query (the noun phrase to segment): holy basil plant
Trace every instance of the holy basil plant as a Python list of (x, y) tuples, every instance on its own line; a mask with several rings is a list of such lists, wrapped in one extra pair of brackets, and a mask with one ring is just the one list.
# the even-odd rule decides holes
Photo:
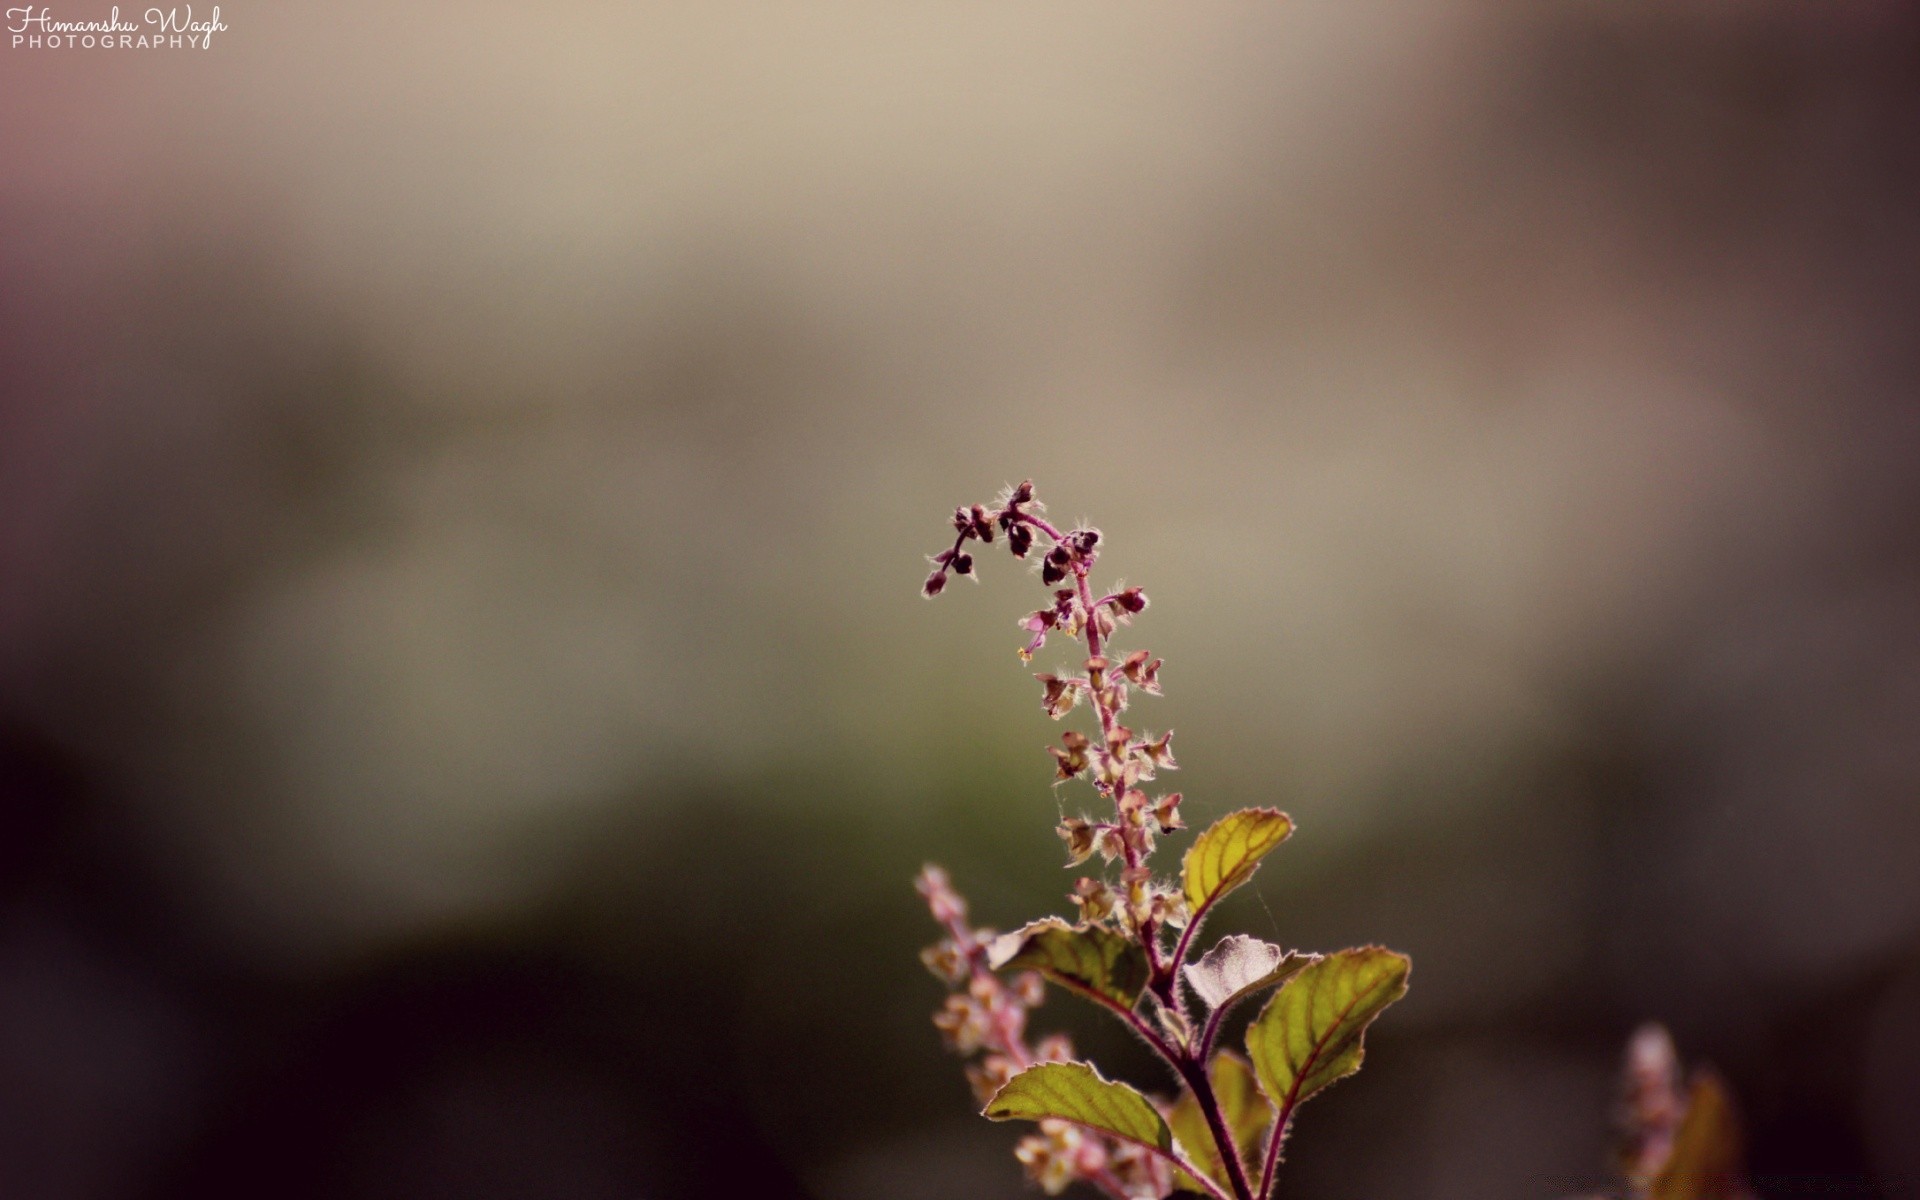
[[(1298, 1106), (1361, 1067), (1367, 1027), (1407, 990), (1410, 962), (1403, 954), (1372, 946), (1314, 955), (1235, 933), (1201, 951), (1199, 931), (1218, 902), (1244, 885), (1294, 830), (1290, 817), (1274, 808), (1248, 808), (1224, 816), (1192, 840), (1172, 877), (1155, 870), (1156, 844), (1183, 829), (1180, 793), (1150, 794), (1148, 786), (1176, 767), (1169, 730), (1156, 736), (1122, 722), (1134, 695), (1159, 696), (1161, 661), (1145, 649), (1117, 649), (1115, 639), (1147, 606), (1147, 595), (1133, 586), (1098, 594), (1091, 581), (1102, 538), (1095, 528), (1060, 529), (1048, 521), (1029, 481), (992, 503), (955, 510), (953, 545), (934, 556), (923, 593), (938, 596), (952, 575), (975, 576), (971, 544), (1003, 540), (1015, 558), (1036, 562), (1049, 601), (1020, 620), (1022, 661), (1031, 661), (1051, 636), (1082, 643), (1071, 667), (1037, 675), (1046, 715), (1062, 721), (1082, 705), (1092, 713), (1087, 730), (1068, 729), (1051, 749), (1056, 785), (1083, 780), (1093, 788), (1095, 812), (1060, 820), (1069, 868), (1099, 864), (1073, 884), (1074, 921), (1049, 916), (1001, 936), (971, 926), (965, 902), (939, 867), (925, 867), (917, 886), (946, 935), (923, 953), (923, 961), (952, 991), (934, 1021), (950, 1048), (969, 1060), (965, 1071), (988, 1119), (1036, 1122), (1014, 1151), (1032, 1179), (1050, 1195), (1081, 1182), (1116, 1200), (1157, 1200), (1179, 1190), (1230, 1200), (1266, 1200)], [(1076, 994), (1125, 1023), (1165, 1062), (1179, 1091), (1151, 1096), (1078, 1060), (1064, 1035), (1031, 1037), (1026, 1023), (1048, 982)], [(1264, 995), (1264, 1004), (1245, 1029), (1243, 1054), (1218, 1045), (1229, 1012)]]

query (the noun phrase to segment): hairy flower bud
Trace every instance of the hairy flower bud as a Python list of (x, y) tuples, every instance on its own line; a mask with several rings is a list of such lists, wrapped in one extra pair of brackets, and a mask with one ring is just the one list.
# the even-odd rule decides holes
[(973, 560), (971, 554), (961, 553), (955, 556), (952, 562), (953, 571), (963, 576), (972, 574)]
[(1088, 739), (1077, 731), (1068, 730), (1061, 737), (1065, 749), (1050, 746), (1049, 751), (1057, 760), (1057, 779), (1062, 780), (1071, 779), (1085, 771), (1089, 764), (1088, 750), (1090, 745)]
[(1063, 818), (1056, 831), (1066, 843), (1069, 857), (1068, 866), (1075, 866), (1087, 860), (1093, 854), (1099, 827), (1083, 817)]
[(1063, 718), (1077, 703), (1080, 691), (1085, 685), (1085, 681), (1075, 677), (1058, 677), (1048, 673), (1040, 673), (1035, 676), (1043, 683), (1043, 707), (1049, 716), (1057, 720)]
[(1007, 530), (1010, 551), (1017, 558), (1025, 559), (1033, 546), (1033, 533), (1029, 527), (1021, 523), (1012, 523)]
[(939, 595), (945, 586), (947, 575), (945, 569), (936, 569), (925, 580), (922, 587), (923, 595), (929, 598)]
[(1157, 681), (1157, 675), (1163, 660), (1151, 657), (1148, 651), (1140, 650), (1128, 655), (1121, 667), (1121, 673), (1131, 684), (1152, 695), (1159, 695), (1161, 691)]
[(1118, 899), (1111, 886), (1103, 880), (1091, 877), (1081, 877), (1076, 883), (1071, 897), (1078, 908), (1081, 924), (1087, 924), (1103, 921), (1115, 911)]
[(1152, 811), (1154, 818), (1162, 833), (1171, 833), (1183, 828), (1185, 824), (1178, 811), (1183, 796), (1177, 792), (1159, 797), (1153, 802)]
[(1142, 741), (1137, 747), (1138, 751), (1155, 770), (1178, 770), (1178, 765), (1169, 746), (1174, 732), (1170, 729), (1158, 739)]
[(1071, 555), (1065, 546), (1055, 546), (1046, 556), (1043, 562), (1041, 577), (1043, 584), (1050, 586), (1064, 579), (1072, 561)]
[(994, 539), (993, 521), (983, 506), (973, 505), (970, 511), (971, 520), (970, 527), (972, 535), (985, 543), (991, 544)]

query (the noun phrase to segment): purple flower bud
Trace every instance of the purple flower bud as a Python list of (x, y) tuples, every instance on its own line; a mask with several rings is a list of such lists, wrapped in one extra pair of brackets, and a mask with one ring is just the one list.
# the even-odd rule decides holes
[(1020, 504), (1029, 502), (1033, 499), (1034, 489), (1031, 479), (1023, 481), (1013, 489), (1010, 499), (1010, 504)]
[(960, 507), (955, 510), (953, 518), (953, 525), (957, 533), (964, 535), (971, 533), (973, 523), (971, 511), (965, 507)]
[(953, 570), (960, 575), (971, 575), (973, 567), (973, 559), (970, 554), (962, 553), (956, 555), (952, 561)]
[(1009, 524), (1007, 532), (1010, 548), (1015, 557), (1024, 559), (1030, 551), (1033, 543), (1033, 535), (1030, 527), (1020, 523)]
[(928, 576), (923, 585), (923, 594), (929, 598), (936, 596), (944, 589), (946, 578), (945, 568), (938, 568)]
[(1142, 589), (1135, 587), (1124, 589), (1115, 598), (1115, 603), (1128, 614), (1139, 614), (1147, 605), (1147, 599)]
[(1064, 579), (1072, 560), (1070, 552), (1065, 546), (1055, 546), (1047, 555), (1043, 563), (1042, 576), (1043, 583), (1049, 586)]

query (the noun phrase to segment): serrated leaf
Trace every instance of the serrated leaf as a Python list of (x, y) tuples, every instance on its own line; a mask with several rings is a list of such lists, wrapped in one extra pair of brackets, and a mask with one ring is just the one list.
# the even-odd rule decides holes
[[(1224, 1050), (1215, 1056), (1208, 1071), (1217, 1099), (1244, 1166), (1247, 1161), (1256, 1158), (1261, 1140), (1273, 1118), (1273, 1108), (1258, 1087), (1252, 1067), (1238, 1056)], [(1191, 1161), (1226, 1190), (1232, 1187), (1203, 1112), (1190, 1090), (1173, 1105), (1167, 1117), (1172, 1133)], [(1184, 1171), (1175, 1171), (1175, 1186), (1205, 1194), (1207, 1190)]]
[(1228, 1008), (1252, 992), (1282, 981), (1318, 960), (1319, 956), (1286, 951), (1277, 945), (1237, 933), (1224, 938), (1198, 960), (1183, 966), (1183, 972), (1189, 984), (1210, 1009)]
[(1041, 1120), (1058, 1117), (1164, 1153), (1172, 1152), (1172, 1134), (1164, 1118), (1142, 1094), (1125, 1084), (1105, 1080), (1088, 1063), (1045, 1063), (1030, 1067), (1010, 1079), (989, 1102), (983, 1115), (993, 1120)]
[(1717, 1075), (1703, 1071), (1696, 1075), (1689, 1090), (1687, 1107), (1668, 1159), (1652, 1183), (1649, 1194), (1652, 1200), (1735, 1200), (1748, 1194), (1743, 1177), (1743, 1134), (1729, 1093)]
[(996, 939), (989, 949), (989, 963), (996, 969), (1032, 969), (1062, 986), (1130, 1010), (1149, 981), (1150, 969), (1143, 947), (1118, 933), (1098, 925), (1076, 928), (1057, 918), (1047, 918)]
[(1340, 951), (1310, 965), (1285, 983), (1249, 1027), (1246, 1047), (1262, 1087), (1285, 1114), (1328, 1085), (1359, 1070), (1364, 1053), (1363, 1036), (1370, 1022), (1407, 991), (1410, 961), (1404, 956), (1377, 946)]
[(1197, 923), (1214, 903), (1246, 882), (1257, 868), (1262, 858), (1288, 837), (1293, 829), (1290, 817), (1274, 808), (1240, 809), (1220, 819), (1201, 834), (1183, 858), (1184, 889), (1192, 920)]

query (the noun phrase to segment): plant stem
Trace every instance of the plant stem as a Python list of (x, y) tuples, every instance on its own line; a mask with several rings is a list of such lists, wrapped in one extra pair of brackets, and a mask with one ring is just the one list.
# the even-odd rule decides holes
[[(1172, 1043), (1135, 1010), (1107, 1003), (1168, 1064), (1192, 1092), (1218, 1148), (1234, 1200), (1256, 1200), (1206, 1068), (1206, 1054), (1219, 1022), (1210, 1019), (1204, 1044)], [(1140, 921), (1139, 936), (1148, 960), (1152, 991), (1165, 1005), (1184, 1019), (1185, 1010), (1178, 979), (1178, 967), (1189, 947), (1198, 922), (1192, 922), (1183, 933), (1171, 960), (1162, 960), (1156, 923), (1150, 914)], [(1098, 607), (1111, 597), (1095, 602), (1088, 579), (1089, 567), (1076, 558), (1071, 567), (1086, 622), (1085, 633), (1089, 658), (1104, 657), (1104, 640), (1098, 621)], [(1143, 848), (1130, 832), (1121, 807), (1122, 784), (1105, 784), (1096, 779), (1093, 785), (1113, 803), (1121, 831), (1125, 862), (1129, 872), (1137, 872), (1144, 862)], [(1093, 705), (1099, 721), (1103, 752), (1111, 753), (1111, 737), (1119, 716), (1104, 699), (1102, 688), (1092, 688)], [(1024, 512), (1015, 516), (1048, 537), (1054, 545), (1063, 544), (1067, 535), (1043, 519)], [(1218, 1184), (1190, 1164), (1182, 1167), (1214, 1195), (1221, 1195)]]
[(1255, 1200), (1240, 1157), (1239, 1151), (1211, 1085), (1204, 1060), (1190, 1056), (1182, 1072), (1183, 1078), (1192, 1091), (1213, 1136), (1234, 1195), (1245, 1200)]

